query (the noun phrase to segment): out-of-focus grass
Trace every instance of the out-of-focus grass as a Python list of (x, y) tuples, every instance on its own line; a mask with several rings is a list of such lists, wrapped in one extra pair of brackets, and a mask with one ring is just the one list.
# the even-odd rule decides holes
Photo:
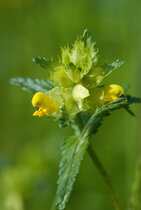
[[(118, 58), (125, 60), (125, 64), (119, 71), (115, 72), (107, 82), (132, 85), (129, 92), (135, 95), (140, 95), (140, 81), (141, 75), (140, 71), (141, 37), (140, 13), (141, 7), (141, 2), (137, 0), (134, 1), (130, 0), (117, 1), (107, 0), (108, 1), (77, 0), (67, 1), (63, 0), (57, 1), (46, 0), (39, 1), (35, 0), (29, 1), (23, 0), (3, 1), (0, 4), (0, 65), (1, 91), (0, 108), (1, 112), (0, 141), (0, 209), (7, 210), (11, 210), (13, 205), (13, 210), (42, 210), (49, 209), (55, 192), (58, 166), (60, 155), (59, 147), (62, 138), (70, 134), (72, 130), (66, 129), (59, 129), (57, 123), (51, 119), (43, 118), (36, 118), (32, 117), (33, 109), (31, 105), (31, 97), (28, 93), (22, 92), (19, 88), (12, 86), (8, 83), (9, 78), (18, 76), (38, 78), (46, 78), (46, 71), (32, 63), (32, 58), (38, 56), (57, 56), (60, 51), (60, 45), (70, 44), (86, 27), (93, 34), (101, 53), (102, 60), (106, 59), (110, 62)], [(124, 111), (118, 111), (105, 120), (100, 132), (94, 137), (94, 145), (110, 175), (114, 186), (117, 190), (117, 195), (125, 207), (125, 200), (130, 193), (130, 185), (134, 176), (135, 164), (136, 159), (140, 151), (139, 144), (141, 147), (139, 130), (141, 113), (137, 109), (133, 107), (137, 114), (137, 118), (133, 118)], [(67, 208), (71, 210), (100, 209), (113, 209), (102, 181), (86, 154), (70, 201)]]

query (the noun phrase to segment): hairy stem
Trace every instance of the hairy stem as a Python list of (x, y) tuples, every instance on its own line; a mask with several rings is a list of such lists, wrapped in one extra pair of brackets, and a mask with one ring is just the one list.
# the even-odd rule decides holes
[(111, 199), (115, 208), (115, 210), (121, 210), (121, 208), (118, 200), (116, 196), (115, 192), (113, 188), (109, 177), (101, 162), (98, 157), (91, 145), (89, 145), (87, 150), (88, 150), (89, 155), (91, 158), (98, 171), (103, 179), (103, 180), (105, 183), (109, 192)]

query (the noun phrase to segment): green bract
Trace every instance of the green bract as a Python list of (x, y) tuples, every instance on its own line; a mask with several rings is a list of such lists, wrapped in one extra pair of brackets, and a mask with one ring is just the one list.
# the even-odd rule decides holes
[(80, 83), (83, 78), (98, 64), (98, 51), (96, 47), (95, 48), (95, 43), (89, 35), (88, 37), (88, 32), (86, 31), (85, 30), (83, 36), (77, 38), (72, 47), (71, 49), (69, 46), (62, 48), (62, 52), (60, 61), (61, 65), (59, 68), (68, 76), (68, 84), (70, 79), (74, 84)]

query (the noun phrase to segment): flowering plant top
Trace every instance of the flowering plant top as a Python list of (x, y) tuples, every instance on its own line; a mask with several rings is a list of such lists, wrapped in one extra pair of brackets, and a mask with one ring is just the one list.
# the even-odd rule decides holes
[[(33, 79), (27, 78), (27, 79), (19, 77), (17, 78), (13, 78), (9, 81), (13, 84), (21, 86), (23, 90), (29, 91), (33, 94), (32, 99), (32, 106), (36, 109), (32, 116), (51, 116), (56, 118), (59, 122), (60, 127), (71, 125), (74, 130), (74, 135), (64, 140), (62, 144), (62, 157), (60, 165), (57, 194), (56, 192), (56, 204), (60, 210), (64, 209), (68, 200), (82, 159), (87, 149), (93, 158), (92, 150), (90, 146), (90, 136), (96, 133), (101, 124), (103, 119), (110, 114), (111, 111), (123, 108), (132, 115), (134, 115), (130, 108), (131, 103), (141, 103), (141, 99), (137, 97), (132, 97), (126, 94), (124, 89), (119, 84), (114, 84), (104, 85), (104, 79), (121, 66), (125, 62), (118, 60), (110, 64), (101, 64), (100, 60), (99, 51), (96, 47), (96, 45), (88, 31), (86, 29), (81, 37), (80, 35), (71, 47), (67, 46), (61, 49), (61, 55), (57, 61), (42, 57), (35, 58), (32, 60), (43, 68), (47, 69), (47, 75), (45, 80)], [(115, 195), (111, 195), (116, 209), (120, 209), (116, 200)], [(100, 173), (105, 174), (102, 170), (102, 166), (100, 166)], [(113, 190), (108, 190), (113, 194)], [(97, 160), (97, 157), (93, 159)]]

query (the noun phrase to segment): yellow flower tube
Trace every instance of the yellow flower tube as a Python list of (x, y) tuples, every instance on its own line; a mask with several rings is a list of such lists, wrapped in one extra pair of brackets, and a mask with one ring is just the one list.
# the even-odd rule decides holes
[(32, 99), (32, 105), (37, 109), (33, 114), (33, 116), (37, 116), (41, 117), (45, 115), (51, 115), (59, 111), (59, 105), (50, 97), (46, 94), (41, 92), (37, 92), (36, 95), (35, 93)]
[(105, 104), (117, 99), (121, 97), (124, 93), (124, 91), (122, 87), (116, 84), (110, 84), (112, 85), (105, 86), (103, 89), (102, 94), (100, 98)]

